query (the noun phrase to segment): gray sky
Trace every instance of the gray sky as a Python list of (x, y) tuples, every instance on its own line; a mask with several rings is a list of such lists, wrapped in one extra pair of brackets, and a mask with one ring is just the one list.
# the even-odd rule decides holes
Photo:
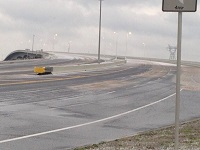
[[(1, 53), (0, 58), (1, 59), (14, 50), (21, 49), (31, 49), (33, 35), (35, 35), (35, 41), (34, 50), (44, 49), (44, 51), (68, 51), (69, 43), (70, 41), (70, 51), (74, 52), (97, 53), (98, 49), (99, 6), (99, 0), (0, 0), (0, 49)], [(143, 57), (169, 58), (169, 53), (166, 47), (169, 44), (176, 45), (177, 31), (177, 13), (167, 13), (162, 12), (162, 0), (104, 0), (102, 3), (102, 35), (101, 52), (105, 54), (116, 54), (116, 43), (117, 45), (117, 53), (120, 55)], [(182, 53), (183, 60), (196, 60), (200, 61), (200, 13), (198, 11), (194, 13), (183, 13), (183, 30)], [(131, 32), (132, 34), (127, 37), (127, 32)], [(126, 50), (126, 41), (128, 46), (127, 51)]]

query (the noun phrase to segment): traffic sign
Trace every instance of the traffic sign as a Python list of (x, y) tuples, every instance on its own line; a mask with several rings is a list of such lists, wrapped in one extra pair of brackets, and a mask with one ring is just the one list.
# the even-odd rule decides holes
[(182, 12), (195, 12), (197, 9), (197, 0), (163, 0), (162, 6), (162, 10), (168, 12), (178, 12), (178, 27), (177, 46), (177, 63), (176, 82), (176, 101), (175, 120), (175, 150), (178, 150), (179, 148), (179, 130), (180, 118), (179, 120), (180, 114), (180, 90), (181, 85), (180, 84), (181, 66), (181, 51), (182, 33)]
[(195, 12), (197, 9), (197, 0), (163, 0), (162, 6), (162, 10), (168, 12)]

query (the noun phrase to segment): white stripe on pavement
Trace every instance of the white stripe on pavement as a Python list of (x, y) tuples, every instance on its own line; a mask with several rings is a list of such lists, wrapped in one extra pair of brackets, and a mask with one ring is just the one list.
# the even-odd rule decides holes
[[(5, 143), (6, 143), (19, 140), (35, 137), (44, 135), (58, 132), (62, 131), (76, 128), (85, 126), (93, 124), (98, 123), (109, 120), (119, 117), (129, 114), (134, 112), (148, 107), (156, 104), (168, 99), (169, 98), (177, 94), (175, 93), (173, 94), (172, 94), (164, 98), (152, 103), (145, 105), (129, 111), (116, 115), (105, 118), (98, 120), (90, 122), (77, 125), (63, 128), (52, 130), (44, 132), (33, 134), (25, 136), (23, 136), (15, 138), (8, 139), (0, 141), (0, 144)], [(181, 91), (183, 90), (182, 88)]]

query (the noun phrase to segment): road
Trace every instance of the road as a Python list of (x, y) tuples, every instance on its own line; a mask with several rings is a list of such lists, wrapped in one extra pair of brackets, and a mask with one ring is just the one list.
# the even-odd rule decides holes
[[(172, 65), (153, 62), (134, 60), (129, 60), (127, 64), (110, 68), (101, 68), (92, 71), (78, 72), (71, 72), (42, 76), (38, 76), (30, 72), (30, 68), (34, 63), (26, 63), (26, 67), (20, 63), (8, 64), (0, 65), (5, 68), (0, 72), (1, 76), (0, 87), (0, 149), (5, 150), (66, 150), (85, 145), (119, 138), (133, 135), (141, 132), (174, 124), (175, 116), (175, 77), (176, 67)], [(200, 117), (199, 87), (200, 79), (199, 73), (200, 69), (193, 67), (189, 67), (183, 66), (182, 77), (181, 104), (181, 120), (184, 121)]]

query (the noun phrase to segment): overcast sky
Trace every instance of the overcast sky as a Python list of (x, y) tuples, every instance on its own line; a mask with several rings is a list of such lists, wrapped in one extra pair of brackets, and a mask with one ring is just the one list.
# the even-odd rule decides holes
[[(33, 35), (35, 35), (35, 39), (34, 50), (42, 49), (45, 51), (68, 51), (70, 44), (70, 52), (98, 53), (99, 10), (99, 6), (100, 2), (97, 0), (0, 0), (0, 52), (1, 50), (0, 60), (13, 51), (20, 49), (32, 49), (32, 43)], [(104, 0), (102, 3), (102, 34), (101, 53), (106, 54), (116, 54), (116, 47), (118, 55), (124, 55), (142, 57), (169, 58), (169, 52), (167, 49), (168, 44), (175, 46), (177, 39), (177, 13), (170, 13), (162, 12), (162, 0)], [(182, 52), (183, 59), (188, 60), (196, 60), (200, 61), (200, 13), (198, 11), (194, 13), (183, 13), (183, 29)], [(127, 33), (131, 32), (132, 34), (127, 37)], [(126, 48), (126, 42), (127, 44), (127, 51)]]

